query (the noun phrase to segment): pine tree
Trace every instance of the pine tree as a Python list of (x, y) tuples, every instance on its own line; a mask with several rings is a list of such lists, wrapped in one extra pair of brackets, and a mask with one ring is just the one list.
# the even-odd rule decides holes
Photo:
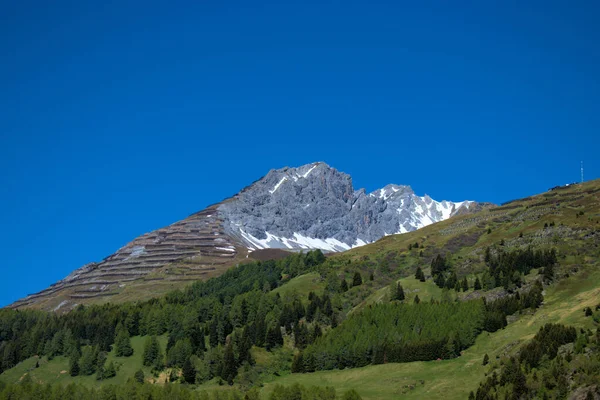
[(434, 283), (440, 288), (446, 287), (445, 286), (446, 282), (443, 274), (441, 273), (434, 277)]
[(143, 359), (143, 365), (148, 366), (160, 366), (162, 362), (162, 355), (160, 345), (156, 336), (150, 336), (146, 341), (144, 347), (142, 359)]
[(420, 266), (418, 266), (416, 271), (415, 274), (415, 279), (417, 279), (422, 282), (425, 282), (425, 277), (423, 272)]
[(115, 340), (115, 355), (118, 357), (128, 357), (133, 354), (133, 350), (130, 339), (128, 331), (123, 327), (117, 334)]
[(362, 279), (361, 274), (357, 271), (354, 273), (352, 285), (354, 287), (358, 286), (362, 284)]
[(486, 365), (489, 363), (489, 357), (487, 353), (484, 356), (482, 364), (483, 365), (485, 366)]
[(340, 284), (340, 291), (343, 293), (348, 291), (348, 285), (345, 279), (343, 277)]
[(169, 382), (172, 383), (176, 382), (178, 379), (177, 373), (175, 369), (171, 369), (170, 373), (169, 374)]
[(144, 373), (141, 369), (137, 371), (136, 371), (134, 375), (134, 380), (139, 383), (144, 383), (145, 378)]
[(320, 325), (317, 323), (315, 323), (313, 327), (313, 330), (311, 334), (311, 342), (317, 341), (316, 340), (317, 338), (322, 336), (322, 331)]
[(395, 287), (394, 293), (393, 296), (393, 300), (403, 301), (405, 299), (405, 295), (403, 289), (403, 288), (400, 282), (398, 282)]
[(291, 368), (291, 372), (294, 373), (299, 373), (304, 372), (304, 362), (302, 353), (300, 352), (294, 356)]
[(196, 380), (196, 370), (190, 359), (191, 358), (187, 358), (183, 365), (182, 371), (182, 375), (185, 382), (190, 384), (194, 384)]
[(294, 336), (295, 346), (299, 349), (304, 349), (308, 345), (309, 335), (308, 329), (305, 324), (297, 322), (294, 327)]
[(418, 295), (415, 295), (414, 302), (415, 304), (419, 304), (420, 303), (420, 299), (419, 299)]
[(71, 356), (69, 362), (69, 375), (73, 377), (79, 375), (80, 370), (79, 365), (79, 357), (78, 353), (74, 352)]
[(266, 339), (265, 343), (267, 351), (279, 346), (283, 345), (283, 339), (280, 328), (277, 324), (270, 329), (268, 330)]
[(80, 374), (85, 375), (91, 375), (95, 372), (97, 359), (97, 352), (92, 348), (88, 346), (88, 347), (83, 348), (82, 355), (79, 365), (80, 370)]
[(547, 282), (551, 282), (554, 278), (554, 269), (552, 264), (547, 264), (543, 269), (543, 273), (542, 271), (544, 281)]
[(462, 288), (463, 292), (467, 292), (469, 289), (469, 287), (468, 282), (466, 277), (464, 277), (462, 281)]
[(114, 364), (111, 360), (106, 366), (104, 369), (103, 374), (103, 379), (108, 379), (112, 377), (116, 376), (116, 369)]
[(230, 342), (225, 348), (223, 361), (223, 365), (221, 377), (231, 385), (233, 384), (233, 379), (235, 378), (237, 371), (237, 367), (234, 355), (233, 347)]
[(445, 287), (449, 289), (455, 289), (456, 284), (458, 283), (458, 279), (456, 274), (454, 271), (446, 281), (445, 283)]
[(374, 274), (371, 270), (369, 277), (369, 280), (372, 281), (374, 280)]
[(481, 290), (482, 288), (481, 283), (478, 277), (477, 277), (474, 284), (474, 290)]
[(218, 321), (215, 315), (212, 320), (209, 326), (209, 343), (211, 348), (213, 348), (217, 347), (219, 342), (218, 339)]

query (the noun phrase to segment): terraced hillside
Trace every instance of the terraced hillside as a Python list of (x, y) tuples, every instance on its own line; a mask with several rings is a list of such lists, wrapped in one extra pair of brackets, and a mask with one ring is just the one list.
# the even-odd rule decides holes
[(141, 300), (157, 295), (192, 281), (202, 280), (221, 273), (229, 267), (246, 259), (248, 254), (247, 249), (225, 233), (215, 205), (171, 225), (140, 236), (100, 262), (88, 264), (76, 270), (64, 279), (38, 293), (30, 295), (12, 304), (11, 308), (32, 307), (57, 311), (67, 311), (79, 304), (110, 301)]

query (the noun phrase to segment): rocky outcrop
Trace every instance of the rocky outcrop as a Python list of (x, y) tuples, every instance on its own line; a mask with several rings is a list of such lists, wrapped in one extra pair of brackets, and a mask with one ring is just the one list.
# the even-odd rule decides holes
[(453, 202), (447, 201), (436, 201), (426, 195), (422, 197), (416, 195), (410, 186), (395, 185), (391, 184), (369, 194), (363, 189), (355, 190), (350, 176), (322, 163), (314, 163), (296, 168), (285, 168), (271, 171), (263, 178), (241, 192), (230, 201), (219, 206), (218, 209), (225, 223), (226, 233), (244, 242), (250, 249), (269, 248), (318, 248), (331, 251), (341, 251), (373, 242), (386, 235), (408, 232), (471, 210), (480, 210), (483, 205), (470, 201)]

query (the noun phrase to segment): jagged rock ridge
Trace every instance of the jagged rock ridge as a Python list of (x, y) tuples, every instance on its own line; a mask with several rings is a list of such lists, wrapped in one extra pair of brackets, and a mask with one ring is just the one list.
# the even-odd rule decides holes
[(274, 248), (318, 248), (331, 251), (341, 251), (373, 242), (386, 235), (408, 232), (451, 217), (456, 214), (480, 208), (480, 204), (472, 201), (451, 202), (447, 201), (435, 201), (428, 196), (420, 197), (408, 186), (390, 184), (369, 194), (364, 189), (354, 190), (351, 177), (321, 162), (295, 168), (285, 168), (271, 171), (263, 178), (244, 190), (229, 201), (220, 205), (218, 209), (225, 223), (226, 232), (244, 243), (251, 249)]

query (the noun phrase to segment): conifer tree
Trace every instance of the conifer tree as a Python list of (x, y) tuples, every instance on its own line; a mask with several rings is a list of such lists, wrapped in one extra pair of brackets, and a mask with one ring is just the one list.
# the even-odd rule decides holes
[(146, 341), (144, 347), (142, 359), (145, 366), (159, 366), (162, 362), (162, 355), (160, 345), (156, 336), (150, 336)]
[(464, 277), (462, 281), (461, 287), (463, 291), (463, 292), (467, 292), (469, 289), (469, 287), (468, 282), (466, 277)]
[(294, 356), (291, 368), (291, 372), (293, 373), (297, 373), (304, 372), (304, 361), (303, 356), (301, 351), (300, 353), (298, 353)]
[(311, 336), (311, 342), (314, 342), (318, 337), (322, 336), (322, 331), (320, 325), (317, 323), (315, 323), (313, 327), (313, 330)]
[(419, 304), (420, 303), (420, 299), (418, 295), (415, 295), (414, 302), (415, 304)]
[(71, 356), (69, 362), (69, 375), (73, 377), (79, 375), (80, 370), (79, 365), (79, 357), (78, 353), (74, 352)]
[(134, 375), (134, 380), (139, 383), (144, 383), (145, 378), (144, 373), (141, 369), (137, 371), (136, 371)]
[(348, 291), (348, 285), (345, 279), (343, 277), (340, 284), (340, 291), (343, 293)]
[(485, 366), (486, 365), (489, 363), (489, 357), (487, 353), (484, 356), (482, 364), (483, 365)]
[(400, 282), (398, 282), (395, 286), (393, 294), (393, 300), (402, 301), (405, 299), (405, 295), (403, 289), (403, 288)]
[(477, 277), (474, 284), (474, 290), (481, 290), (482, 288), (481, 283), (479, 279), (479, 277)]
[(420, 266), (418, 266), (416, 271), (415, 274), (415, 279), (417, 279), (422, 282), (425, 282), (425, 277), (423, 272)]
[(88, 347), (83, 348), (82, 352), (82, 356), (79, 364), (80, 370), (80, 374), (85, 375), (89, 375), (93, 374), (96, 368), (97, 356), (98, 353), (92, 348), (88, 346)]
[(182, 371), (182, 375), (185, 382), (190, 384), (194, 384), (196, 380), (196, 370), (190, 359), (191, 358), (187, 358), (183, 365)]
[(357, 271), (354, 273), (352, 285), (353, 287), (358, 286), (362, 284), (362, 279), (361, 274)]
[(133, 350), (128, 332), (125, 328), (121, 328), (117, 333), (115, 340), (115, 355), (118, 357), (128, 357), (133, 354)]
[(441, 288), (445, 287), (446, 283), (444, 276), (442, 273), (441, 273), (436, 276), (435, 275), (434, 281), (437, 286)]
[(235, 378), (237, 371), (237, 367), (234, 355), (233, 347), (230, 342), (225, 348), (223, 361), (223, 365), (221, 377), (231, 385), (233, 384), (233, 379)]
[(116, 369), (114, 364), (111, 360), (106, 366), (104, 369), (103, 374), (103, 379), (108, 379), (112, 377), (116, 376)]

